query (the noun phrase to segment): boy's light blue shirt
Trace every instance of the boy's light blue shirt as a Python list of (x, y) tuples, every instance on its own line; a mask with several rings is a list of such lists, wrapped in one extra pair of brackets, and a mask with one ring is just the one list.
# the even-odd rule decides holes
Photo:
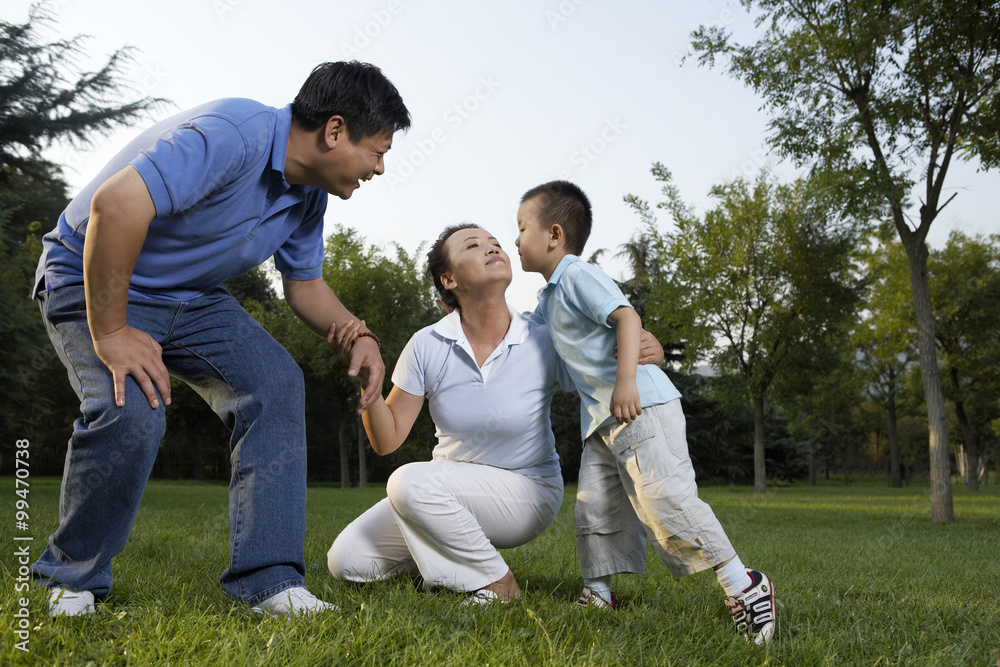
[[(617, 307), (632, 307), (616, 284), (604, 272), (573, 255), (565, 255), (538, 296), (538, 306), (533, 317), (544, 319), (557, 351), (566, 364), (581, 399), (581, 435), (584, 440), (600, 428), (615, 422), (610, 409), (611, 395), (615, 384), (617, 362), (612, 353), (617, 341), (616, 327), (607, 318)], [(680, 394), (660, 368), (649, 364), (638, 365), (636, 381), (643, 408), (679, 399)]]
[(100, 185), (130, 163), (142, 177), (156, 210), (131, 278), (130, 293), (149, 298), (187, 300), (206, 294), (231, 277), (244, 273), (272, 256), (280, 273), (298, 281), (321, 277), (324, 251), (322, 233), (328, 194), (316, 187), (287, 184), (283, 174), (291, 117), (290, 105), (279, 110), (248, 99), (231, 98), (213, 101), (177, 115), (146, 130), (119, 152), (67, 207), (54, 230), (45, 235), (32, 297), (36, 296), (43, 279), (46, 289), (83, 283), (82, 253), (92, 198)]
[(459, 310), (455, 310), (437, 323), (415, 333), (402, 351), (392, 374), (392, 384), (410, 394), (426, 397), (438, 440), (433, 452), (433, 459), (485, 464), (526, 475), (549, 477), (559, 474), (560, 468), (550, 421), (550, 403), (557, 385), (571, 392), (572, 383), (561, 360), (554, 349), (544, 323), (530, 321), (508, 306), (511, 322), (508, 332), (484, 364), (490, 370), (485, 376), (463, 331)]

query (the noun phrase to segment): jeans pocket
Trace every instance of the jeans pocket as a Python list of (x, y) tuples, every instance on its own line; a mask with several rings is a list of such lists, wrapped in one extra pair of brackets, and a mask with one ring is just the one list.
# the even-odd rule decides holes
[(85, 321), (87, 317), (84, 287), (74, 285), (40, 293), (38, 298), (43, 317), (53, 325), (81, 319)]

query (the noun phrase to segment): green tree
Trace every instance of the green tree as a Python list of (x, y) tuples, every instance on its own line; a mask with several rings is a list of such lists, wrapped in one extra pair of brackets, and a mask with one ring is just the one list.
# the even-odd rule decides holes
[[(723, 373), (738, 373), (751, 400), (754, 414), (754, 487), (757, 492), (766, 491), (765, 436), (765, 399), (773, 381), (797, 347), (814, 344), (828, 327), (852, 313), (860, 293), (850, 260), (863, 226), (831, 205), (818, 183), (800, 180), (791, 185), (779, 185), (764, 173), (753, 185), (742, 178), (710, 190), (718, 204), (699, 218), (682, 201), (667, 169), (657, 162), (651, 171), (662, 184), (666, 201), (659, 205), (670, 213), (676, 223), (677, 231), (662, 237), (659, 255), (673, 267), (672, 279), (665, 289), (679, 320), (691, 359), (707, 358)], [(626, 200), (648, 221), (651, 215), (646, 203), (630, 195)]]
[[(763, 37), (751, 45), (737, 45), (722, 27), (702, 27), (693, 34), (693, 43), (702, 63), (713, 64), (717, 56), (727, 57), (731, 74), (752, 86), (772, 113), (770, 142), (782, 155), (843, 176), (844, 193), (875, 193), (887, 203), (897, 232), (907, 254), (916, 318), (921, 367), (928, 415), (932, 489), (930, 518), (935, 522), (953, 522), (947, 418), (937, 362), (934, 320), (927, 278), (927, 235), (934, 220), (951, 198), (944, 199), (946, 177), (953, 158), (979, 158), (984, 169), (1000, 164), (1000, 87), (1000, 7), (986, 0), (882, 0), (741, 0), (747, 10), (756, 9), (758, 26), (767, 26)], [(914, 190), (921, 200), (915, 221), (908, 216)]]
[(669, 316), (669, 305), (661, 303), (662, 292), (669, 282), (664, 265), (660, 262), (655, 250), (656, 236), (648, 231), (640, 231), (629, 241), (623, 244), (615, 256), (625, 258), (628, 262), (631, 278), (617, 282), (622, 291), (642, 320), (644, 328), (652, 333), (664, 347), (665, 362), (682, 362), (684, 345), (677, 341), (678, 326)]
[(847, 451), (858, 448), (852, 440), (855, 429), (854, 411), (862, 397), (861, 379), (857, 374), (848, 332), (854, 323), (853, 318), (845, 317), (840, 321), (829, 322), (828, 326), (817, 331), (818, 338), (793, 347), (790, 351), (783, 372), (776, 376), (773, 390), (775, 403), (779, 405), (789, 421), (789, 429), (794, 436), (805, 443), (805, 455), (808, 467), (808, 485), (815, 486), (820, 464), (844, 458)]
[(97, 72), (75, 72), (73, 66), (83, 53), (84, 37), (44, 42), (38, 28), (51, 20), (44, 9), (37, 4), (31, 9), (27, 23), (17, 24), (0, 20), (0, 165), (45, 179), (59, 172), (59, 168), (41, 157), (41, 152), (56, 141), (68, 141), (79, 147), (90, 145), (96, 137), (141, 118), (165, 100), (147, 97), (123, 102), (120, 97), (127, 86), (121, 75), (133, 57), (133, 49), (125, 48), (115, 51)]
[(893, 243), (886, 233), (881, 243), (867, 255), (866, 262), (870, 285), (866, 310), (867, 316), (859, 322), (851, 337), (859, 354), (859, 368), (869, 399), (884, 413), (890, 456), (890, 487), (902, 488), (902, 460), (898, 427), (901, 405), (899, 399), (904, 389), (904, 379), (908, 369), (916, 359), (916, 333), (914, 322), (912, 298), (907, 279), (905, 252), (900, 243)]
[(959, 231), (953, 231), (943, 249), (931, 252), (927, 267), (931, 276), (931, 296), (936, 316), (936, 331), (946, 376), (945, 393), (953, 404), (962, 444), (958, 458), (959, 466), (970, 490), (978, 490), (980, 443), (989, 437), (989, 423), (1000, 416), (1000, 381), (997, 376), (1000, 368), (1000, 247), (1000, 237), (969, 237)]

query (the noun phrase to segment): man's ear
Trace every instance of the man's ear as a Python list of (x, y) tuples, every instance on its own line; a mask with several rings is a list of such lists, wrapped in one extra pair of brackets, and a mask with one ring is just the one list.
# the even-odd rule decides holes
[(329, 118), (324, 128), (323, 140), (328, 149), (333, 149), (339, 141), (348, 141), (347, 123), (341, 115), (334, 115)]

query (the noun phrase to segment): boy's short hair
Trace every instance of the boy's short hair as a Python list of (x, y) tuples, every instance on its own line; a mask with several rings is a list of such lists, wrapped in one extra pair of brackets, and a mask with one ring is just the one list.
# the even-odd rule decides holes
[(410, 125), (410, 115), (397, 89), (376, 66), (356, 61), (344, 62), (326, 62), (315, 67), (299, 91), (292, 104), (292, 116), (294, 121), (306, 131), (313, 131), (325, 125), (329, 118), (335, 115), (341, 115), (346, 121), (349, 140), (354, 143), (385, 130), (394, 132), (407, 129)]
[(456, 231), (473, 228), (480, 229), (479, 225), (472, 223), (462, 223), (447, 226), (432, 245), (427, 255), (427, 265), (426, 269), (446, 308), (450, 310), (459, 307), (457, 299), (451, 291), (444, 288), (441, 282), (441, 276), (451, 268), (450, 259), (446, 246), (447, 241)]
[(531, 199), (537, 198), (541, 222), (550, 227), (555, 224), (559, 224), (565, 232), (566, 248), (570, 254), (581, 255), (591, 232), (592, 222), (591, 205), (587, 196), (577, 185), (566, 181), (556, 180), (537, 186), (527, 191), (521, 198), (521, 205)]

